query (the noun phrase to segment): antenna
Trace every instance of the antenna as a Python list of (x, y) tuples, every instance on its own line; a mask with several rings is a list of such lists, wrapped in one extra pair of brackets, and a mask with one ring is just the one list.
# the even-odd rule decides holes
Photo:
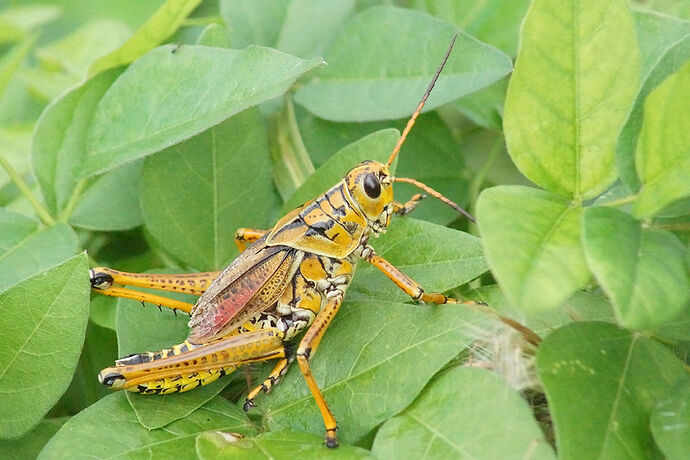
[(397, 156), (403, 143), (405, 142), (406, 138), (420, 113), (434, 86), (450, 55), (458, 35), (457, 31), (453, 37), (444, 57), (431, 81), (431, 82), (413, 114), (412, 115), (403, 131), (386, 164), (390, 166)]
[(474, 217), (458, 205), (444, 196), (439, 192), (424, 184), (414, 179), (408, 178), (395, 177), (393, 182), (403, 182), (411, 184), (425, 191), (434, 197), (440, 200), (448, 205), (467, 218), (474, 223), (476, 222)]

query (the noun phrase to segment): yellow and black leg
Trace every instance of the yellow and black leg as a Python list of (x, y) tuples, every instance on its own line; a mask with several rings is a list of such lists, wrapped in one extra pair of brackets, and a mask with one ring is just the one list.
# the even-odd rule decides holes
[(261, 230), (246, 228), (238, 228), (235, 234), (235, 242), (240, 252), (242, 252), (246, 249), (247, 245), (251, 244), (265, 235), (268, 232), (265, 230)]
[(191, 312), (192, 304), (149, 293), (142, 292), (124, 287), (129, 286), (148, 288), (165, 291), (201, 295), (221, 272), (208, 272), (181, 274), (152, 274), (123, 272), (104, 267), (89, 269), (91, 286), (93, 291), (103, 295), (128, 298), (186, 312)]
[(403, 204), (398, 202), (393, 202), (393, 213), (403, 216), (408, 214), (414, 210), (419, 202), (427, 197), (426, 195), (422, 194), (415, 194), (407, 202)]
[[(148, 353), (136, 355), (118, 360), (116, 365), (102, 370), (98, 377), (100, 382), (113, 389), (125, 389), (146, 394), (164, 394), (187, 391), (214, 381), (222, 375), (232, 372), (239, 366), (255, 362), (285, 358), (286, 354), (283, 344), (284, 333), (276, 329), (263, 329), (216, 340), (206, 344), (195, 345), (190, 350), (187, 342), (153, 354)], [(180, 352), (184, 347), (188, 350)]]
[(475, 308), (491, 315), (521, 333), (525, 340), (533, 345), (537, 345), (541, 342), (541, 338), (533, 331), (525, 326), (514, 320), (501, 315), (490, 309), (486, 305), (472, 301), (462, 301), (450, 298), (441, 293), (426, 293), (421, 286), (421, 285), (405, 274), (392, 264), (375, 253), (372, 248), (368, 246), (364, 252), (363, 258), (376, 267), (397, 285), (401, 289), (413, 299), (427, 303), (442, 304), (461, 304)]
[(310, 368), (309, 359), (314, 355), (325, 332), (340, 307), (342, 300), (342, 296), (337, 296), (328, 300), (326, 304), (320, 311), (302, 339), (297, 350), (296, 355), (301, 371), (306, 381), (319, 408), (323, 418), (326, 430), (325, 441), (325, 445), (330, 448), (337, 447), (336, 429), (337, 429), (336, 421), (327, 404), (313, 376)]
[(255, 407), (254, 400), (258, 395), (261, 392), (269, 393), (271, 390), (280, 380), (284, 376), (288, 369), (290, 364), (294, 361), (294, 356), (288, 344), (284, 345), (286, 356), (280, 360), (262, 384), (254, 388), (247, 396), (243, 407), (244, 411), (247, 411), (253, 407)]

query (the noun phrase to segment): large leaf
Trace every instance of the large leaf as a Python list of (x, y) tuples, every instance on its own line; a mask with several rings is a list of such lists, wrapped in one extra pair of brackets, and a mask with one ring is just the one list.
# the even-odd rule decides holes
[(424, 389), (420, 397), (400, 414), (384, 423), (376, 436), (372, 451), (379, 459), (418, 458), (478, 458), (495, 459), (510, 458), (555, 459), (554, 453), (533, 417), (529, 407), (518, 393), (496, 375), (484, 370), (458, 367), (444, 374)]
[(0, 294), (0, 328), (3, 332), (3, 346), (0, 350), (0, 394), (5, 402), (0, 417), (0, 437), (11, 438), (23, 435), (36, 425), (67, 388), (79, 358), (88, 318), (88, 268), (86, 254), (81, 254), (53, 268), (25, 280)]
[[(384, 236), (369, 242), (379, 254), (421, 285), (426, 292), (443, 292), (463, 284), (479, 276), (488, 269), (482, 250), (479, 238), (463, 232), (407, 217), (393, 221)], [(356, 273), (352, 288), (355, 293), (381, 299), (407, 301), (411, 298), (375, 267), (362, 262)]]
[(667, 458), (671, 460), (680, 460), (686, 457), (690, 449), (690, 380), (685, 379), (665, 398), (657, 404), (652, 414), (651, 427), (655, 442)]
[(580, 322), (565, 326), (547, 337), (541, 345), (537, 357), (539, 371), (549, 403), (550, 412), (555, 426), (556, 442), (561, 459), (601, 458), (618, 458), (641, 459), (654, 458), (657, 454), (649, 427), (650, 415), (655, 404), (667, 395), (678, 382), (688, 378), (683, 365), (663, 346), (640, 335), (634, 335), (611, 324), (592, 322)]
[(243, 459), (250, 460), (264, 459), (269, 460), (291, 460), (297, 458), (301, 460), (319, 460), (324, 458), (349, 460), (358, 459), (374, 459), (369, 451), (352, 446), (342, 445), (336, 449), (328, 450), (323, 446), (323, 436), (300, 432), (281, 431), (283, 432), (268, 432), (252, 438), (229, 441), (229, 436), (219, 432), (205, 433), (197, 437), (196, 452), (198, 457), (203, 460), (219, 460), (226, 459), (239, 460)]
[(366, 160), (372, 160), (385, 163), (400, 135), (399, 131), (391, 128), (374, 132), (348, 145), (337, 152), (301, 185), (299, 189), (286, 201), (281, 210), (282, 215), (307, 201), (314, 198), (339, 182), (351, 168)]
[(635, 160), (637, 169), (641, 182), (640, 194), (634, 206), (634, 214), (639, 217), (651, 217), (673, 201), (690, 195), (690, 127), (690, 114), (685, 103), (690, 97), (690, 62), (687, 62), (682, 68), (666, 80), (649, 95), (644, 106), (644, 119), (638, 142), (638, 148)]
[(506, 296), (516, 307), (529, 312), (543, 311), (555, 308), (568, 298), (588, 281), (589, 274), (580, 241), (582, 209), (571, 205), (568, 201), (547, 192), (520, 186), (500, 186), (483, 191), (477, 203), (477, 216), (486, 256), (493, 273)]
[[(310, 360), (312, 372), (338, 422), (338, 436), (343, 443), (351, 443), (361, 438), (375, 427), (407, 406), (437, 371), (471, 342), (478, 332), (486, 333), (490, 323), (488, 317), (461, 306), (444, 305), (440, 306), (412, 305), (380, 300), (364, 300), (346, 301), (327, 332), (317, 352), (312, 354)], [(297, 366), (293, 366), (278, 387), (268, 396), (261, 396), (256, 404), (265, 409), (264, 420), (272, 431), (291, 429), (324, 435), (323, 420), (311, 394)]]
[[(162, 312), (148, 303), (144, 309), (141, 303), (127, 299), (118, 299), (116, 326), (120, 356), (168, 348), (183, 341), (188, 335), (188, 315), (183, 313), (176, 314), (165, 307)], [(228, 382), (227, 377), (203, 387), (189, 392), (164, 395), (144, 395), (127, 392), (127, 397), (140, 423), (149, 430), (165, 426), (174, 421), (185, 417), (216, 396)], [(193, 297), (180, 294), (167, 294), (176, 299), (193, 303)]]
[(20, 223), (24, 218), (4, 210), (0, 210), (0, 222), (4, 231), (0, 235), (0, 292), (29, 276), (46, 269), (63, 261), (77, 252), (77, 239), (72, 229), (65, 224), (61, 224), (35, 231), (31, 231), (31, 226), (28, 222)]
[(38, 458), (44, 460), (50, 459), (95, 458), (105, 459), (117, 456), (121, 458), (138, 459), (194, 458), (195, 454), (195, 439), (198, 434), (211, 430), (219, 430), (235, 432), (246, 435), (255, 433), (255, 429), (240, 409), (220, 397), (214, 399), (184, 419), (157, 430), (149, 430), (140, 425), (131, 409), (122, 391), (102, 399), (70, 419), (45, 447)]
[[(295, 100), (319, 117), (336, 121), (368, 121), (392, 119), (408, 116), (415, 108), (435, 72), (456, 29), (449, 24), (417, 11), (382, 6), (368, 9), (359, 14), (346, 24), (325, 55), (329, 65), (296, 93)], [(512, 66), (508, 55), (460, 31), (454, 50), (425, 108), (429, 110), (489, 85), (510, 72)]]
[(44, 110), (36, 125), (32, 143), (32, 162), (34, 171), (48, 209), (56, 214), (62, 211), (74, 192), (77, 182), (71, 171), (79, 165), (85, 154), (85, 138), (95, 110), (98, 103), (108, 89), (120, 74), (122, 70), (114, 69), (89, 80), (81, 85), (71, 89), (55, 100)]
[(636, 28), (640, 45), (642, 80), (639, 91), (627, 120), (621, 132), (616, 148), (616, 162), (620, 178), (630, 190), (638, 191), (640, 183), (635, 166), (635, 153), (637, 146), (637, 142), (643, 119), (643, 104), (649, 93), (671, 74), (677, 70), (690, 56), (690, 22), (652, 12), (637, 11), (635, 15)]
[(129, 64), (164, 41), (168, 37), (177, 30), (185, 19), (199, 4), (202, 0), (167, 0), (124, 44), (115, 50), (99, 59), (90, 66), (89, 72), (91, 76), (109, 69)]
[(79, 176), (90, 176), (164, 149), (206, 130), (245, 109), (281, 95), (300, 75), (321, 63), (320, 59), (303, 60), (266, 48), (252, 46), (239, 51), (199, 46), (164, 46), (153, 50), (135, 61), (118, 79), (101, 100), (95, 112), (87, 139), (88, 151), (84, 162), (78, 172)]
[(222, 269), (237, 252), (233, 236), (238, 227), (270, 228), (275, 199), (272, 190), (271, 168), (265, 130), (257, 108), (241, 113), (193, 138), (146, 159), (142, 178), (141, 205), (146, 227), (164, 248), (187, 264), (202, 270)]
[(633, 21), (625, 0), (611, 0), (596, 2), (584, 2), (577, 0), (534, 0), (522, 26), (520, 48), (514, 73), (509, 84), (504, 117), (504, 127), (509, 153), (520, 170), (532, 181), (551, 192), (580, 199), (595, 196), (612, 184), (616, 176), (614, 169), (614, 148), (618, 135), (637, 90), (639, 67), (639, 58)]
[(596, 207), (587, 209), (584, 215), (583, 244), (588, 264), (603, 289), (611, 299), (620, 324), (626, 328), (642, 329), (660, 325), (677, 315), (685, 306), (690, 296), (690, 277), (687, 272), (684, 257), (685, 248), (675, 235), (667, 231), (645, 227), (628, 214), (613, 208)]

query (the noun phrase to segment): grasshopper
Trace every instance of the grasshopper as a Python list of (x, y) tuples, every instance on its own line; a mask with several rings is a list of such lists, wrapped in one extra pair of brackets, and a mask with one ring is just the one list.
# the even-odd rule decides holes
[[(371, 235), (385, 231), (393, 214), (404, 215), (412, 211), (423, 195), (417, 194), (405, 204), (393, 201), (393, 182), (408, 182), (446, 203), (473, 221), (468, 213), (433, 189), (413, 179), (393, 177), (390, 167), (427, 100), (453, 48), (456, 34), (431, 82), (385, 164), (372, 161), (365, 161), (351, 169), (341, 181), (319, 196), (288, 213), (269, 231), (238, 229), (235, 238), (241, 253), (224, 271), (173, 275), (126, 273), (102, 267), (90, 270), (91, 287), (94, 291), (105, 295), (130, 298), (191, 313), (190, 334), (184, 342), (164, 350), (134, 354), (117, 360), (115, 365), (99, 372), (99, 381), (113, 389), (125, 389), (146, 394), (164, 394), (187, 391), (209, 383), (249, 363), (277, 359), (277, 363), (264, 382), (248, 393), (243, 409), (250, 410), (258, 393), (269, 391), (287, 371), (289, 365), (296, 359), (323, 417), (326, 431), (325, 445), (336, 448), (336, 422), (310, 370), (310, 359), (314, 355), (325, 332), (340, 307), (359, 260), (363, 259), (379, 269), (414, 300), (436, 304), (463, 303), (439, 293), (426, 293), (421, 286), (379, 255), (368, 242)], [(133, 286), (200, 295), (195, 305), (123, 287)], [(303, 331), (303, 336), (295, 350), (289, 342)]]

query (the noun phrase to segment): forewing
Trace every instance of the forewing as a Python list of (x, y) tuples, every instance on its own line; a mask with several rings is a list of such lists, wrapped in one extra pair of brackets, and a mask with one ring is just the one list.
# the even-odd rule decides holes
[(277, 300), (287, 284), (293, 272), (296, 250), (284, 246), (268, 247), (259, 240), (238, 257), (211, 285), (207, 291), (201, 296), (192, 311), (192, 317), (189, 323), (191, 329), (190, 338), (194, 343), (203, 343), (221, 331), (242, 323)]

